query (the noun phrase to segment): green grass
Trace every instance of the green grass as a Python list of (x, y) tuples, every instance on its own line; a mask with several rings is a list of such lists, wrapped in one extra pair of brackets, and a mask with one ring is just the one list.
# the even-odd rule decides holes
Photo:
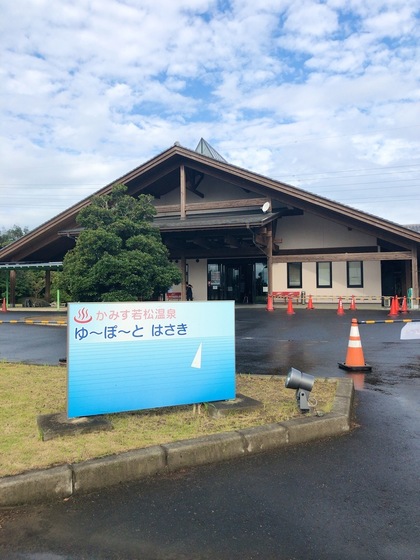
[[(263, 402), (264, 407), (257, 411), (231, 414), (226, 417), (215, 419), (208, 415), (206, 406), (200, 406), (197, 412), (192, 405), (111, 415), (106, 416), (114, 426), (112, 431), (62, 437), (42, 442), (37, 426), (37, 415), (65, 412), (66, 408), (66, 369), (59, 366), (37, 366), (24, 364), (0, 363), (0, 424), (2, 428), (2, 436), (0, 442), (0, 476), (12, 475), (33, 469), (67, 463), (75, 463), (89, 459), (168, 442), (282, 421), (301, 415), (296, 406), (295, 391), (285, 389), (283, 379), (265, 376), (236, 375), (236, 391)], [(317, 402), (317, 410), (327, 412), (331, 410), (337, 384), (331, 380), (316, 379), (311, 395)]]

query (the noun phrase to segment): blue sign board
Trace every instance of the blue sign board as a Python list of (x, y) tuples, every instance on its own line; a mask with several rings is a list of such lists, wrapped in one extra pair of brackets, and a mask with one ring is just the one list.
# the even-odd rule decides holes
[(217, 302), (153, 302), (103, 303), (72, 303), (68, 304), (67, 414), (69, 418), (230, 399), (235, 398), (235, 364), (234, 301), (221, 301)]

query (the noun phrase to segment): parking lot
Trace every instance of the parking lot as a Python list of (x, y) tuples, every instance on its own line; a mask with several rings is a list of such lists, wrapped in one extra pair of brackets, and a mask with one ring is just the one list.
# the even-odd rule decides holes
[[(401, 322), (359, 325), (365, 359), (373, 366), (371, 372), (353, 374), (357, 385), (353, 431), (348, 435), (223, 463), (188, 469), (176, 474), (153, 478), (61, 502), (17, 509), (3, 513), (0, 549), (2, 558), (31, 560), (35, 558), (92, 559), (140, 558), (207, 559), (212, 558), (294, 560), (355, 560), (418, 560), (420, 556), (419, 526), (420, 414), (418, 403), (420, 349), (418, 340), (400, 340)], [(236, 371), (243, 372), (284, 375), (291, 366), (317, 376), (348, 376), (336, 365), (346, 357), (351, 319), (381, 321), (388, 317), (386, 310), (358, 310), (338, 317), (334, 309), (307, 310), (299, 307), (291, 317), (283, 307), (269, 313), (263, 308), (247, 306), (236, 309)], [(31, 358), (29, 348), (37, 352), (36, 363), (56, 363), (65, 350), (66, 329), (19, 325), (0, 325), (1, 359), (15, 348), (14, 359)], [(414, 311), (409, 318), (420, 319), (420, 312)]]

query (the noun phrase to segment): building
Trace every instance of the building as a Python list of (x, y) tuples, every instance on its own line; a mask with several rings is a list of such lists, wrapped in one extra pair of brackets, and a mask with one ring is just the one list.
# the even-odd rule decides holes
[[(177, 262), (184, 274), (182, 285), (173, 287), (168, 297), (184, 299), (187, 281), (193, 285), (195, 300), (233, 299), (239, 303), (265, 303), (274, 297), (291, 292), (303, 300), (312, 294), (314, 301), (336, 301), (338, 297), (349, 298), (353, 295), (361, 301), (380, 301), (389, 296), (411, 295), (414, 306), (418, 306), (420, 232), (380, 218), (230, 164), (202, 138), (195, 151), (182, 147), (178, 143), (98, 191), (98, 195), (109, 193), (116, 182), (126, 184), (130, 195), (149, 194), (153, 196), (157, 214), (155, 221), (173, 260)], [(15, 267), (38, 263), (58, 263), (74, 245), (78, 230), (75, 219), (79, 211), (91, 202), (88, 197), (0, 251), (0, 266), (10, 268), (12, 293)]]

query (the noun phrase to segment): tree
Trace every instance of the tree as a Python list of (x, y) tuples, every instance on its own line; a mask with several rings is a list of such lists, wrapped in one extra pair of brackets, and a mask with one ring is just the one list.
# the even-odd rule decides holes
[(17, 240), (25, 235), (30, 230), (26, 227), (22, 228), (19, 226), (15, 225), (8, 229), (4, 228), (4, 227), (0, 229), (0, 248), (6, 246), (12, 242)]
[[(43, 278), (41, 272), (26, 270), (16, 270), (16, 290), (15, 295), (17, 299), (30, 296), (31, 297), (38, 297), (38, 287), (39, 281)], [(19, 239), (29, 232), (29, 228), (25, 227), (23, 228), (15, 224), (10, 229), (2, 228), (0, 230), (0, 248), (5, 246)], [(0, 273), (0, 297), (6, 297), (6, 289), (7, 277), (9, 274), (7, 270)]]
[(128, 195), (126, 186), (120, 184), (115, 186), (110, 194), (93, 197), (90, 205), (81, 210), (77, 217), (77, 223), (83, 228), (76, 242), (75, 248), (67, 253), (63, 261), (63, 270), (60, 274), (60, 287), (67, 291), (74, 301), (128, 301), (157, 299), (159, 295), (166, 292), (170, 286), (181, 282), (181, 274), (177, 267), (170, 262), (168, 250), (162, 242), (159, 230), (152, 223), (156, 212), (150, 195), (141, 195), (136, 199)]

